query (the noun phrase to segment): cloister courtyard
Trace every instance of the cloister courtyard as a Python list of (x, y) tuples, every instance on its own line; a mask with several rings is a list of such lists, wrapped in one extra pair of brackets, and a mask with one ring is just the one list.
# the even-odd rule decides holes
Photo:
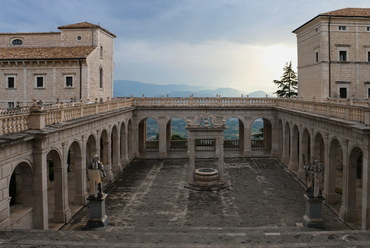
[[(183, 187), (187, 184), (188, 160), (184, 159), (150, 160), (135, 160), (125, 168), (115, 181), (106, 187), (105, 191), (108, 195), (106, 202), (106, 213), (109, 219), (109, 225), (105, 230), (121, 229), (172, 228), (237, 228), (241, 227), (282, 229), (287, 228), (302, 228), (302, 223), (305, 210), (304, 185), (288, 172), (276, 159), (268, 158), (230, 158), (225, 160), (225, 178), (230, 181), (230, 187), (217, 191), (196, 191)], [(339, 220), (332, 210), (324, 204), (323, 210), (325, 230), (349, 230), (348, 226)], [(83, 230), (89, 218), (87, 206), (74, 217), (70, 223), (64, 226), (62, 230)], [(196, 160), (196, 167), (214, 167), (214, 160)]]

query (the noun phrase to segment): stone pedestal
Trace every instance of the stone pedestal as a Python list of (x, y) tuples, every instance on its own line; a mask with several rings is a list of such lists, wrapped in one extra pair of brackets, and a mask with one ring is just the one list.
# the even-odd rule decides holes
[(306, 214), (303, 218), (303, 226), (308, 227), (322, 229), (324, 228), (324, 226), (322, 214), (322, 199), (320, 198), (309, 198), (305, 193), (306, 203)]
[(91, 229), (89, 228), (106, 227), (109, 223), (109, 221), (106, 214), (105, 213), (105, 200), (108, 194), (104, 194), (103, 197), (99, 198), (91, 197), (91, 195), (88, 199), (89, 203), (88, 207), (89, 209), (89, 220), (87, 223), (86, 228)]

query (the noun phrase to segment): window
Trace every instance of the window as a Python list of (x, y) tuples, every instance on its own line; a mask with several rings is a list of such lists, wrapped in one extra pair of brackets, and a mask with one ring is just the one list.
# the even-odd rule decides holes
[(104, 68), (100, 67), (99, 72), (99, 87), (102, 88), (103, 88), (103, 69)]
[(19, 46), (23, 44), (23, 41), (20, 39), (16, 39), (12, 40), (12, 45), (15, 46)]
[(8, 102), (7, 105), (8, 108), (14, 108), (15, 106), (14, 102)]
[(347, 51), (339, 51), (339, 61), (343, 62), (346, 61), (347, 61)]
[(338, 30), (344, 31), (348, 28), (345, 26), (340, 26), (339, 25)]
[(370, 32), (370, 27), (367, 27), (367, 31)]
[(103, 58), (103, 46), (100, 46), (100, 58)]
[(81, 41), (82, 39), (82, 37), (80, 36), (78, 36), (76, 37), (77, 41)]
[(35, 82), (36, 88), (44, 88), (45, 86), (44, 80), (44, 76), (36, 76), (35, 78)]
[(367, 54), (367, 62), (370, 62), (370, 51), (368, 51)]
[(347, 88), (345, 87), (340, 87), (339, 90), (339, 97), (342, 98), (347, 98)]
[(367, 88), (367, 98), (370, 98), (370, 88)]
[(73, 76), (65, 76), (65, 87), (73, 87)]
[(319, 53), (317, 51), (315, 54), (316, 59), (315, 57), (317, 63), (318, 61), (319, 63)]
[(6, 88), (13, 89), (15, 88), (15, 76), (11, 75), (13, 76), (8, 76), (6, 77), (6, 81), (7, 83)]

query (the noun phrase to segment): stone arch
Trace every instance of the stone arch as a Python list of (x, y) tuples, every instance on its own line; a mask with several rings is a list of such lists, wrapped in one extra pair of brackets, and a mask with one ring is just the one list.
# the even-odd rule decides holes
[(187, 128), (186, 130), (187, 122), (183, 118), (177, 117), (173, 117), (167, 122), (166, 126), (167, 132), (166, 131), (167, 139), (167, 152), (176, 151), (186, 151), (187, 147)]
[(12, 173), (10, 178), (8, 187), (9, 191), (9, 207), (10, 211), (9, 222), (9, 227), (13, 229), (33, 229), (34, 207), (34, 190), (33, 173), (31, 165), (28, 161), (22, 161), (15, 167)]
[(232, 151), (237, 151), (238, 154), (242, 154), (244, 149), (244, 142), (245, 144), (244, 136), (245, 138), (244, 131), (245, 127), (243, 122), (240, 118), (236, 117), (231, 117), (227, 119), (226, 118), (225, 124), (226, 130), (224, 130), (224, 145), (225, 153), (227, 150), (226, 156)]
[(68, 200), (67, 173), (67, 166), (63, 164), (63, 158), (59, 149), (55, 148), (51, 148), (46, 157), (47, 161), (48, 200), (49, 218), (49, 229), (53, 229), (60, 223), (64, 223), (68, 222), (71, 217), (70, 210), (68, 204)]
[(139, 122), (138, 127), (138, 133), (139, 143), (138, 141), (139, 148), (139, 152), (140, 156), (144, 156), (145, 157), (146, 152), (158, 152), (159, 148), (159, 130), (160, 126), (158, 121), (154, 118), (150, 117), (146, 117)]
[(319, 160), (320, 162), (321, 163), (325, 165), (325, 146), (324, 139), (321, 133), (319, 132), (317, 132), (314, 138), (314, 145), (313, 156), (313, 160)]
[(69, 207), (71, 210), (73, 216), (80, 208), (86, 204), (86, 164), (84, 163), (84, 159), (82, 155), (82, 145), (78, 140), (74, 140), (70, 145), (68, 149), (67, 158), (67, 164), (68, 186), (68, 191)]
[(86, 166), (92, 159), (95, 154), (98, 154), (97, 141), (96, 135), (92, 134), (90, 135), (89, 135), (87, 140), (86, 141), (86, 150), (85, 148), (86, 156), (86, 160), (85, 158), (86, 164), (85, 162)]
[(347, 204), (346, 209), (348, 210), (346, 220), (349, 221), (355, 221), (361, 219), (362, 195), (362, 190), (363, 159), (363, 151), (359, 146), (354, 146), (350, 149), (349, 156), (348, 167), (348, 171), (347, 192), (343, 192), (344, 197), (347, 199), (347, 203), (343, 201), (343, 204)]
[[(251, 129), (251, 147), (254, 155), (270, 155), (271, 153), (272, 141), (272, 125), (270, 120), (264, 117), (258, 117), (253, 120), (251, 124), (250, 131)], [(261, 154), (257, 152), (259, 149), (261, 153)]]
[[(343, 168), (343, 149), (341, 144), (339, 140), (334, 136), (329, 142), (328, 151), (328, 155), (329, 160), (325, 165), (324, 177), (325, 175), (325, 182), (323, 195), (327, 204), (334, 204), (339, 203), (341, 192), (342, 194)], [(340, 204), (337, 205), (339, 209)]]

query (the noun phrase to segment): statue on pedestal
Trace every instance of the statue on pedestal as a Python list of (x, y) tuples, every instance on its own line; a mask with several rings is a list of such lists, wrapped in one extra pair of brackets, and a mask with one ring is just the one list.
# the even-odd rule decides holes
[(104, 195), (102, 188), (102, 183), (101, 178), (103, 178), (106, 176), (103, 165), (98, 158), (99, 157), (96, 153), (93, 157), (92, 161), (88, 164), (87, 169), (87, 177), (90, 182), (90, 197), (98, 198), (102, 198)]
[(314, 162), (313, 163), (306, 166), (304, 166), (306, 177), (306, 181), (307, 189), (306, 193), (309, 198), (320, 198), (322, 197), (321, 186), (324, 177), (323, 176), (324, 167), (318, 160), (314, 160)]

